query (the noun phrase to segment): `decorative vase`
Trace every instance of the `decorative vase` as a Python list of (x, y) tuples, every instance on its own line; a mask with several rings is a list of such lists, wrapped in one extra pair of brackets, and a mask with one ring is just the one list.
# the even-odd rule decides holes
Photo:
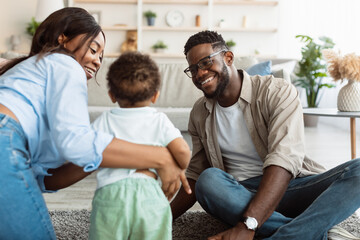
[(348, 112), (356, 111), (360, 111), (360, 83), (356, 81), (352, 80), (348, 80), (348, 83), (340, 89), (337, 100), (337, 107), (339, 111)]

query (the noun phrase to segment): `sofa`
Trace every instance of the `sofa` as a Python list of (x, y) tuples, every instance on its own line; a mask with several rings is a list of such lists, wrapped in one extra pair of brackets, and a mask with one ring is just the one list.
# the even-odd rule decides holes
[[(173, 123), (182, 133), (185, 139), (191, 147), (191, 140), (187, 132), (188, 121), (191, 109), (196, 100), (204, 94), (194, 86), (191, 79), (187, 77), (183, 71), (188, 65), (185, 63), (168, 63), (160, 62), (158, 65), (162, 80), (160, 91), (160, 96), (157, 102), (152, 106), (157, 108), (160, 111), (165, 113)], [(107, 88), (106, 75), (109, 67), (116, 58), (104, 57), (102, 66), (96, 77), (97, 82), (95, 81), (90, 81), (88, 85), (88, 104), (90, 119), (92, 121), (104, 111), (116, 106), (118, 105), (112, 103), (107, 93)], [(235, 59), (234, 63), (237, 68), (245, 69), (245, 70), (270, 60), (270, 63), (274, 70), (271, 73), (276, 77), (286, 78), (290, 82), (292, 69), (287, 70), (285, 64), (292, 66), (293, 69), (295, 65), (295, 61), (290, 59), (263, 59), (252, 57), (239, 57)]]
[[(160, 91), (160, 96), (157, 102), (152, 106), (165, 113), (173, 123), (182, 133), (185, 139), (191, 148), (191, 139), (187, 132), (187, 127), (191, 109), (196, 100), (204, 94), (194, 86), (191, 79), (186, 76), (183, 71), (187, 66), (186, 61), (172, 63), (164, 62), (158, 62), (158, 65), (162, 80)], [(96, 76), (96, 81), (91, 80), (88, 84), (88, 109), (91, 122), (97, 118), (102, 112), (118, 106), (112, 103), (108, 95), (106, 76), (109, 66), (117, 59), (113, 57), (104, 57), (102, 66)], [(250, 56), (248, 57), (236, 57), (234, 63), (238, 69), (252, 70), (253, 74), (261, 74), (265, 69), (276, 77), (283, 78), (290, 81), (291, 77), (296, 61), (289, 59), (267, 59)], [(20, 55), (10, 52), (0, 53), (0, 57), (10, 59)]]

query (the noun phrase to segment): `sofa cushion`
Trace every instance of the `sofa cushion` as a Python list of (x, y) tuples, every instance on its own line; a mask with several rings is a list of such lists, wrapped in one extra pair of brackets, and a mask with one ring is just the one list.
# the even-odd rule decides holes
[[(182, 108), (192, 107), (197, 99), (202, 96), (202, 92), (194, 86), (191, 79), (187, 77), (183, 71), (187, 66), (187, 64), (171, 63), (159, 63), (158, 65), (161, 76), (161, 80), (160, 95), (158, 101), (152, 106), (159, 107), (184, 107)], [(108, 92), (106, 76), (110, 65), (117, 59), (115, 58), (104, 58), (102, 65), (96, 76), (97, 82), (93, 80), (89, 81), (88, 86), (88, 93), (89, 97), (88, 102), (88, 106), (102, 106), (113, 107), (118, 105), (112, 103), (107, 93)]]
[[(174, 125), (177, 128), (181, 131), (187, 131), (188, 127), (188, 123), (191, 109), (191, 107), (187, 108), (183, 108), (161, 107), (157, 107), (156, 109), (160, 112), (161, 112), (165, 113)], [(91, 123), (105, 111), (108, 111), (115, 107), (103, 106), (88, 106), (88, 109), (90, 120)]]
[(107, 82), (106, 77), (109, 66), (117, 59), (115, 58), (105, 57), (103, 60), (102, 64), (97, 74), (95, 79), (91, 79), (88, 83), (88, 105), (91, 106), (98, 106), (115, 107), (118, 105), (113, 103), (108, 95), (108, 93)]
[(188, 66), (187, 64), (173, 63), (162, 63), (158, 64), (161, 75), (161, 79), (162, 81), (160, 91), (160, 95), (158, 101), (153, 106), (160, 107), (170, 107), (191, 108), (197, 99), (201, 97), (203, 94), (200, 90), (195, 87), (193, 83), (191, 78), (187, 77), (183, 70)]
[(272, 67), (271, 66), (273, 72), (284, 69), (288, 74), (289, 72), (289, 74), (293, 72), (297, 62), (298, 61), (292, 60), (290, 61), (289, 61), (277, 64), (273, 64)]
[(254, 65), (245, 70), (250, 75), (259, 75), (263, 76), (267, 75), (271, 75), (272, 71), (271, 70), (271, 61), (266, 61)]
[(237, 69), (243, 69), (243, 70), (247, 69), (252, 66), (260, 62), (255, 57), (251, 56), (244, 56), (242, 57), (235, 57), (234, 60), (234, 65), (236, 68)]
[(10, 51), (6, 52), (0, 53), (0, 58), (9, 59), (13, 59), (15, 58), (27, 56), (27, 54), (21, 53)]

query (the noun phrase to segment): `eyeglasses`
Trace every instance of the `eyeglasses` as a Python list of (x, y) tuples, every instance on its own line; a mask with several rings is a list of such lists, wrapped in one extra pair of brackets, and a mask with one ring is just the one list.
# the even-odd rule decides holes
[(219, 51), (218, 51), (207, 56), (199, 60), (197, 64), (194, 64), (188, 67), (184, 70), (184, 73), (190, 78), (195, 77), (198, 71), (198, 68), (205, 70), (209, 69), (213, 64), (213, 60), (211, 58), (217, 55), (222, 52), (226, 52), (228, 50), (223, 49)]

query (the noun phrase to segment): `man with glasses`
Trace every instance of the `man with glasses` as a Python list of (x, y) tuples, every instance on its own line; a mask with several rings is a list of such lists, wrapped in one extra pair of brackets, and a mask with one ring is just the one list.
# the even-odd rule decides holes
[[(204, 94), (194, 105), (190, 115), (189, 132), (192, 137), (193, 147), (192, 158), (186, 174), (193, 191), (190, 196), (181, 188), (171, 205), (174, 219), (181, 215), (197, 201), (209, 213), (232, 227), (228, 230), (208, 239), (253, 239), (254, 236), (269, 239), (283, 239), (300, 240), (327, 239), (328, 230), (348, 217), (360, 207), (360, 187), (353, 187), (360, 185), (360, 160), (352, 160), (326, 172), (323, 167), (309, 159), (305, 155), (302, 107), (295, 87), (287, 81), (271, 76), (249, 76), (244, 70), (237, 70), (233, 64), (234, 56), (228, 49), (221, 35), (212, 31), (204, 31), (191, 36), (186, 43), (184, 52), (190, 66), (183, 71)], [(336, 234), (340, 239), (360, 239), (352, 236), (348, 238)], [(334, 227), (329, 233), (335, 234)]]

